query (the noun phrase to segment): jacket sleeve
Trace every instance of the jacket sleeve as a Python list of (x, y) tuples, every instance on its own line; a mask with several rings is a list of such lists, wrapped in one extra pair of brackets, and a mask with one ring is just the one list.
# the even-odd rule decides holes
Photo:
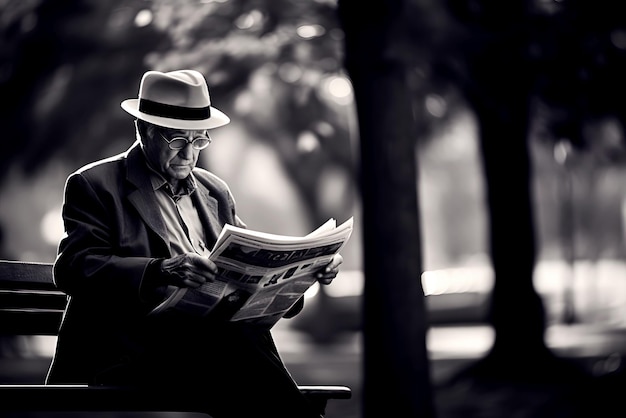
[(70, 176), (67, 181), (64, 192), (63, 217), (65, 234), (59, 245), (58, 255), (55, 261), (53, 272), (56, 285), (68, 295), (84, 295), (100, 300), (104, 299), (127, 304), (140, 302), (139, 291), (142, 277), (146, 268), (152, 259), (148, 257), (122, 257), (116, 254), (117, 242), (119, 235), (114, 218), (119, 212), (110, 198), (105, 202), (105, 193), (97, 191), (83, 174), (79, 173)]

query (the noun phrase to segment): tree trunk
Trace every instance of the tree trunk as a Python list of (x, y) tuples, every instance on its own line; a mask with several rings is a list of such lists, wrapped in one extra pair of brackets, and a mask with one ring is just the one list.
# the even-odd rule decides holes
[(470, 62), (470, 78), (474, 86), (467, 91), (478, 121), (489, 213), (489, 244), (495, 277), (488, 319), (493, 326), (495, 334), (494, 344), (486, 357), (468, 370), (493, 377), (525, 381), (540, 382), (550, 378), (569, 379), (579, 375), (577, 370), (557, 358), (547, 346), (544, 337), (546, 322), (544, 304), (534, 286), (533, 275), (536, 262), (535, 224), (531, 188), (532, 169), (528, 144), (532, 71), (520, 45), (525, 45), (525, 40), (517, 33), (510, 37), (502, 37), (485, 47), (481, 54), (476, 54)]
[[(534, 362), (532, 358), (546, 350), (544, 339), (545, 323), (545, 314), (542, 302), (533, 285), (533, 274), (536, 258), (534, 223), (530, 185), (530, 168), (529, 153), (527, 149), (528, 115), (527, 99), (509, 88), (508, 95), (501, 97), (496, 108), (480, 105), (476, 106), (480, 129), (483, 163), (486, 181), (490, 224), (490, 248), (495, 277), (489, 320), (494, 327), (495, 339), (491, 355), (510, 357), (516, 358), (516, 362), (509, 362), (521, 366), (525, 359)], [(530, 370), (524, 364), (519, 371)]]
[(416, 130), (412, 112), (410, 91), (406, 82), (406, 65), (397, 57), (393, 56), (389, 47), (393, 40), (392, 28), (401, 21), (402, 1), (387, 1), (368, 10), (369, 4), (353, 0), (339, 0), (339, 16), (345, 32), (345, 64), (353, 84), (358, 114), (361, 150), (360, 186), (363, 198), (363, 229), (365, 282), (363, 298), (363, 347), (364, 357), (363, 406), (364, 416), (379, 416), (393, 406), (394, 416), (428, 418), (434, 416), (428, 357), (426, 347), (426, 323), (425, 300), (420, 278), (422, 268), (417, 197)]

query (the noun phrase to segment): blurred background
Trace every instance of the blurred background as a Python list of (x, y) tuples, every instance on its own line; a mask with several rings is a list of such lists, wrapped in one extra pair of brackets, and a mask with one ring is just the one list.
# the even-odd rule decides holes
[[(200, 164), (229, 182), (241, 216), (252, 229), (287, 235), (304, 235), (332, 216), (341, 222), (354, 215), (356, 228), (343, 253), (345, 264), (331, 287), (310, 289), (304, 313), (274, 329), (279, 348), (300, 384), (348, 384), (354, 389), (354, 399), (329, 403), (328, 418), (361, 416), (361, 302), (363, 279), (361, 207), (358, 182), (359, 134), (352, 85), (343, 68), (343, 32), (336, 15), (335, 0), (203, 0), (182, 2), (170, 0), (0, 0), (0, 114), (3, 150), (0, 154), (0, 245), (3, 259), (52, 262), (63, 230), (60, 215), (64, 182), (70, 172), (89, 162), (126, 150), (134, 140), (132, 117), (120, 109), (120, 101), (136, 96), (143, 71), (191, 68), (201, 71), (208, 80), (213, 105), (229, 115), (232, 123), (212, 132), (213, 144), (201, 154)], [(558, 352), (586, 359), (601, 373), (619, 368), (626, 307), (625, 227), (626, 205), (622, 87), (626, 39), (626, 26), (604, 2), (595, 3), (594, 14), (562, 12), (570, 2), (530, 1), (544, 25), (535, 27), (535, 58), (546, 63), (543, 96), (534, 103), (529, 142), (532, 167), (531, 191), (535, 213), (538, 255), (533, 282), (545, 305), (548, 322), (547, 345)], [(481, 1), (454, 2), (410, 1), (421, 13), (411, 46), (403, 46), (415, 61), (410, 76), (419, 136), (415, 139), (424, 271), (421, 277), (430, 326), (427, 337), (434, 383), (441, 382), (464, 363), (485, 354), (494, 338), (484, 316), (494, 277), (488, 250), (487, 211), (476, 114), (463, 98), (459, 77), (437, 71), (432, 62), (440, 60), (453, 67), (468, 45), (459, 40), (474, 32), (473, 45), (479, 45), (486, 20), (477, 19), (485, 8)], [(2, 339), (2, 379), (36, 383), (44, 373), (55, 343), (51, 337), (7, 338)], [(507, 83), (516, 83), (516, 74), (503, 73)], [(555, 36), (570, 48), (557, 50)]]

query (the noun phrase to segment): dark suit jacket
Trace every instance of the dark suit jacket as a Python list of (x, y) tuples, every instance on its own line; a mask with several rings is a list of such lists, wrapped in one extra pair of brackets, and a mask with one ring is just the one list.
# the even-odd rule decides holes
[[(135, 143), (127, 152), (83, 167), (69, 176), (65, 186), (63, 212), (66, 234), (59, 246), (59, 253), (54, 265), (54, 276), (57, 286), (68, 294), (68, 304), (58, 339), (56, 351), (46, 383), (134, 383), (138, 379), (154, 379), (155, 370), (171, 360), (180, 361), (197, 352), (213, 357), (221, 364), (228, 364), (227, 355), (234, 361), (257, 356), (272, 365), (279, 374), (289, 376), (279, 357), (269, 331), (243, 325), (190, 317), (177, 312), (168, 312), (157, 315), (147, 315), (157, 302), (140, 296), (141, 283), (151, 261), (170, 256), (167, 232), (150, 181), (149, 170), (139, 144)], [(195, 168), (193, 172), (198, 186), (193, 198), (206, 232), (207, 245), (212, 246), (224, 223), (243, 226), (236, 214), (234, 200), (225, 182), (206, 170)], [(187, 372), (182, 364), (170, 374), (157, 374), (159, 379), (195, 379), (199, 371), (192, 365)]]

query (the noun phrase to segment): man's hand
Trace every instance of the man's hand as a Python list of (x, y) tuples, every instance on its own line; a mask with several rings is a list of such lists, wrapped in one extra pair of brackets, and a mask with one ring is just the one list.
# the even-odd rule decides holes
[(339, 269), (339, 265), (343, 263), (343, 258), (341, 254), (336, 254), (333, 258), (330, 263), (325, 266), (322, 270), (317, 273), (317, 279), (320, 284), (327, 285), (331, 283), (334, 279), (338, 273)]
[(215, 276), (217, 272), (217, 267), (214, 262), (203, 256), (190, 252), (167, 259), (163, 260), (161, 267), (161, 272), (164, 279), (168, 284), (179, 287), (184, 287), (197, 288), (208, 281), (211, 282), (215, 280)]

